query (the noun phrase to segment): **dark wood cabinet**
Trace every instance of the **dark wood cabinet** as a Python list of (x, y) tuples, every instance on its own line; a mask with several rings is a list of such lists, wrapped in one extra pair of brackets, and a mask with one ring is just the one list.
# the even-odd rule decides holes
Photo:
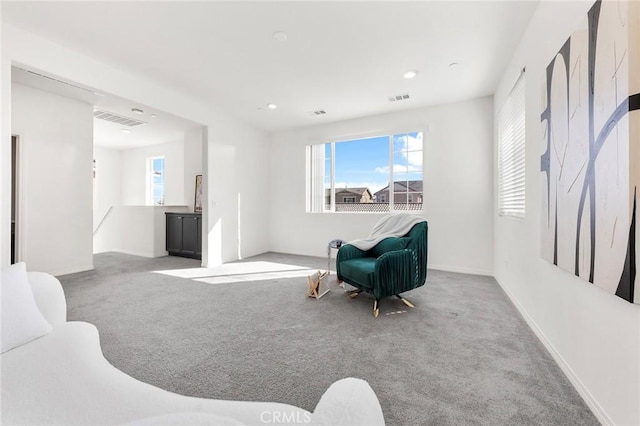
[(201, 213), (176, 213), (166, 212), (166, 249), (169, 254), (172, 255), (201, 259), (202, 253), (202, 226)]

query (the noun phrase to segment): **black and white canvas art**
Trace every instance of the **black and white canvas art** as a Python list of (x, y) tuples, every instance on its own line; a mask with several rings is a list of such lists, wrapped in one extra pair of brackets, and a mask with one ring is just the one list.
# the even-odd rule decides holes
[(540, 162), (542, 193), (542, 236), (541, 249), (543, 258), (597, 286), (632, 303), (640, 303), (640, 293), (634, 290), (638, 287), (638, 189), (640, 181), (640, 66), (640, 45), (638, 27), (638, 5), (624, 1), (596, 1), (581, 24), (560, 48), (547, 67), (544, 85), (541, 119), (543, 141)]

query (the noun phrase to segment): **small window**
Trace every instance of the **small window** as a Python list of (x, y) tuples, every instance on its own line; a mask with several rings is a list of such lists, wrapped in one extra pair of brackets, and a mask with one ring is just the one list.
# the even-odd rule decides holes
[(356, 202), (356, 198), (351, 196), (346, 196), (343, 198), (343, 202), (346, 203), (354, 203)]
[(159, 156), (157, 157), (152, 157), (147, 159), (147, 205), (165, 205), (165, 160), (164, 156)]
[(502, 216), (520, 218), (525, 218), (525, 78), (523, 72), (498, 114), (498, 213)]

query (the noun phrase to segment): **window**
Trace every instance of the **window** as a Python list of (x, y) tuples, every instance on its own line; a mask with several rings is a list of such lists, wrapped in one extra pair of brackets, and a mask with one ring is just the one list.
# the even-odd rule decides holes
[[(394, 151), (393, 158), (393, 193), (394, 206), (396, 210), (413, 210), (418, 206), (414, 206), (413, 199), (415, 197), (421, 196), (423, 191), (423, 149), (422, 132), (413, 134), (409, 133), (393, 135), (393, 147)], [(420, 202), (419, 204), (419, 209), (423, 208)]]
[(386, 212), (400, 210), (422, 210), (423, 174), (423, 132), (409, 132), (399, 134), (324, 143), (307, 147), (307, 212)]
[(525, 80), (523, 72), (498, 114), (498, 213), (502, 216), (521, 218), (525, 218)]
[(147, 205), (165, 205), (165, 161), (164, 156), (159, 156), (157, 157), (152, 157), (147, 159)]

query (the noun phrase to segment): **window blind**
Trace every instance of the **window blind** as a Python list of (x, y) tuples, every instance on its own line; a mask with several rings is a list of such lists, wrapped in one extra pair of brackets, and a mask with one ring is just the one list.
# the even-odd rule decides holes
[(525, 79), (523, 71), (498, 114), (498, 135), (499, 139), (498, 160), (499, 167), (498, 174), (498, 211), (499, 215), (520, 218), (525, 218)]

